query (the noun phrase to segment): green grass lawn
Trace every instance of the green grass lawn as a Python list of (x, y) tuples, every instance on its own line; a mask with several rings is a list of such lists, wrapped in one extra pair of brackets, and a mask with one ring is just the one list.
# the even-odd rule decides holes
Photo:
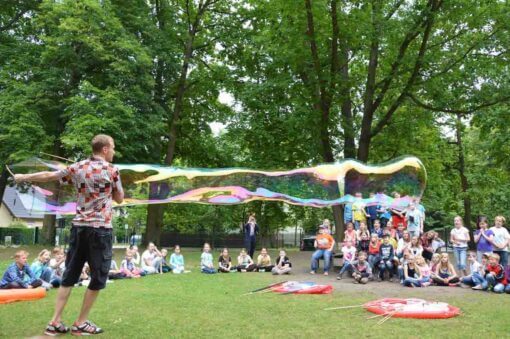
[[(361, 304), (380, 297), (379, 289), (383, 286), (376, 283), (369, 284), (356, 291), (335, 287), (334, 293), (329, 295), (286, 295), (268, 294), (241, 296), (246, 292), (280, 280), (297, 279), (292, 277), (274, 277), (267, 273), (244, 273), (205, 275), (198, 271), (199, 251), (184, 249), (183, 253), (193, 273), (182, 275), (164, 274), (129, 280), (117, 280), (102, 292), (91, 314), (91, 319), (106, 330), (102, 337), (114, 338), (183, 337), (205, 337), (212, 338), (229, 337), (272, 338), (351, 337), (436, 338), (440, 337), (457, 338), (499, 338), (510, 337), (510, 296), (468, 291), (463, 292), (437, 294), (437, 300), (448, 302), (462, 309), (463, 314), (456, 318), (444, 320), (427, 320), (391, 319), (381, 325), (377, 325), (377, 319), (367, 320), (371, 314), (360, 308), (336, 311), (322, 311), (327, 307)], [(0, 336), (14, 338), (41, 335), (52, 313), (56, 290), (51, 290), (46, 298), (31, 302), (19, 302), (0, 306)], [(69, 326), (78, 313), (85, 287), (79, 287), (74, 290), (64, 314), (65, 320)], [(397, 293), (404, 297), (425, 297), (422, 289), (400, 288), (396, 285)], [(0, 249), (0, 267), (2, 271), (9, 264), (13, 249)], [(34, 258), (39, 248), (30, 248), (30, 261)], [(297, 275), (302, 281), (306, 275)], [(430, 299), (430, 289), (426, 296)], [(298, 271), (305, 272), (302, 266)]]

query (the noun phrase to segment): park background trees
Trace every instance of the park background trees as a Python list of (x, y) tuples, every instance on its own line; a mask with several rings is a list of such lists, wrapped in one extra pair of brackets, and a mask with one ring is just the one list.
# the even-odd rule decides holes
[[(509, 15), (508, 5), (500, 1), (383, 0), (363, 1), (313, 0), (280, 1), (242, 0), (126, 0), (68, 0), (8, 2), (0, 6), (0, 157), (2, 165), (44, 152), (76, 160), (86, 156), (91, 135), (99, 132), (111, 134), (117, 140), (118, 162), (148, 163), (212, 168), (237, 166), (264, 169), (289, 169), (349, 158), (376, 164), (407, 154), (417, 155), (426, 165), (429, 179), (423, 202), (429, 213), (428, 226), (436, 227), (450, 224), (453, 216), (459, 214), (472, 226), (477, 214), (505, 214), (510, 208), (508, 167), (510, 122), (508, 81)], [(226, 207), (187, 205), (165, 205), (133, 208), (127, 222), (146, 224), (148, 240), (158, 240), (161, 229), (219, 232), (240, 227), (248, 212), (256, 212), (264, 234), (298, 223), (311, 230), (324, 216), (336, 220), (338, 236), (342, 230), (341, 208), (317, 209), (288, 206), (273, 202), (256, 202), (241, 206)], [(227, 127), (219, 133), (213, 133), (210, 123), (220, 123)], [(47, 217), (46, 224), (50, 238), (54, 218)], [(0, 185), (4, 186), (7, 176), (4, 172)]]

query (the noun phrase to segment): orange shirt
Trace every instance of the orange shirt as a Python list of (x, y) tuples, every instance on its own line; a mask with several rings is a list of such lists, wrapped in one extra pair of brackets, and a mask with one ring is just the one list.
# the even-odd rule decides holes
[(331, 235), (327, 234), (320, 234), (316, 236), (316, 238), (317, 244), (319, 249), (327, 249), (331, 248), (334, 242), (334, 238)]

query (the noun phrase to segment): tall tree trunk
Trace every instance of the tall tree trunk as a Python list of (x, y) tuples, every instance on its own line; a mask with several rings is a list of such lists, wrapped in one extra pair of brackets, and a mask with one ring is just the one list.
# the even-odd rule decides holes
[(461, 183), (461, 188), (463, 197), (464, 213), (464, 225), (470, 229), (471, 223), (471, 200), (468, 192), (469, 188), (469, 183), (465, 171), (465, 162), (464, 147), (462, 139), (462, 133), (463, 127), (460, 113), (456, 115), (456, 144), (458, 148), (458, 170), (460, 175)]
[(7, 181), (9, 174), (5, 166), (4, 166), (1, 173), (0, 178), (0, 207), (2, 206), (3, 202), (3, 198), (6, 186), (7, 186)]
[[(191, 24), (191, 18), (189, 18), (188, 34), (188, 38), (186, 42), (184, 53), (184, 57), (175, 94), (175, 99), (172, 114), (169, 120), (168, 126), (169, 134), (169, 140), (164, 161), (165, 165), (170, 166), (174, 160), (178, 133), (178, 126), (180, 122), (183, 106), (184, 96), (186, 89), (186, 85), (190, 63), (193, 56), (195, 38), (201, 23), (202, 16), (206, 10), (210, 2), (206, 0), (205, 4), (201, 1), (194, 21)], [(159, 245), (164, 213), (164, 205), (153, 205), (148, 207), (146, 235), (144, 242), (152, 241)], [(159, 11), (162, 11), (159, 5), (157, 9), (159, 19)], [(162, 21), (160, 28), (164, 27), (164, 22)], [(165, 186), (167, 183), (160, 183), (160, 186)]]

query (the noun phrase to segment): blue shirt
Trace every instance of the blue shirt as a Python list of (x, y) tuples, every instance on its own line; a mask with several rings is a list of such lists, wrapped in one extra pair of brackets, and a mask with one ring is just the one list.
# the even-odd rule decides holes
[(373, 206), (367, 206), (366, 209), (367, 213), (370, 215), (370, 219), (374, 220), (377, 219), (377, 206), (375, 205), (371, 205)]
[(184, 267), (184, 259), (182, 254), (178, 254), (173, 253), (170, 258), (170, 267), (173, 268), (178, 267), (176, 266)]
[[(29, 284), (37, 280), (33, 274), (29, 266), (26, 263), (21, 270), (16, 264), (17, 263), (12, 263), (7, 269), (3, 276), (2, 280), (0, 282), (0, 287), (4, 287), (13, 282), (18, 283), (21, 287), (27, 288)], [(25, 281), (25, 274), (30, 278), (27, 283)]]
[(30, 267), (31, 270), (35, 278), (40, 278), (45, 269), (48, 267), (48, 263), (42, 263), (38, 260), (35, 260)]
[(352, 222), (352, 204), (345, 204), (344, 209), (344, 223), (351, 222)]

